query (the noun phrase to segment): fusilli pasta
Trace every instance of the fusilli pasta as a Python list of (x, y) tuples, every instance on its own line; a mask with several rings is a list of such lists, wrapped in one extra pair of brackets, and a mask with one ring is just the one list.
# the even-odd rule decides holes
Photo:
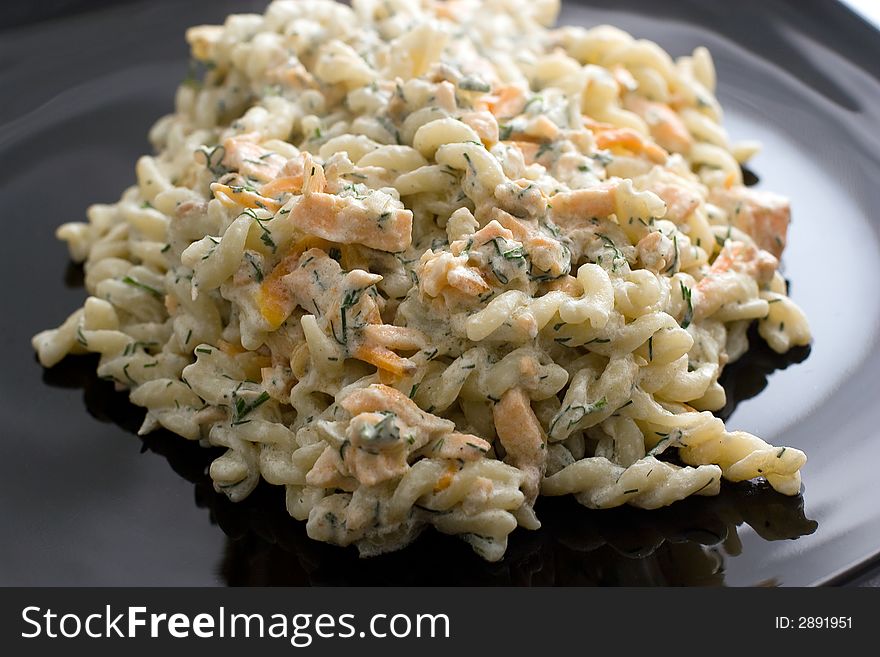
[(739, 163), (756, 151), (754, 144), (733, 144), (722, 125), (712, 58), (703, 47), (675, 60), (656, 45), (607, 26), (553, 28), (558, 0), (354, 0), (351, 7), (324, 0), (275, 0), (262, 15), (231, 15), (222, 26), (194, 26), (186, 35), (203, 77), (178, 88), (175, 113), (160, 120), (149, 134), (157, 153), (137, 161), (137, 182), (116, 204), (92, 206), (86, 223), (68, 223), (57, 230), (75, 261), (84, 261), (88, 300), (61, 325), (32, 339), (42, 364), (50, 368), (68, 354), (99, 353), (99, 375), (112, 379), (147, 411), (142, 433), (161, 427), (226, 450), (209, 468), (216, 488), (238, 502), (263, 480), (286, 487), (289, 515), (306, 522), (310, 537), (375, 554), (401, 548), (427, 526), (465, 538), (486, 560), (501, 559), (513, 529), (541, 526), (532, 508), (538, 495), (573, 495), (587, 507), (604, 508), (627, 504), (652, 509), (695, 495), (716, 495), (722, 482), (762, 478), (782, 494), (798, 494), (804, 454), (725, 427), (711, 412), (725, 405), (721, 369), (744, 352), (744, 327), (754, 319), (768, 345), (780, 353), (811, 340), (805, 316), (787, 296), (778, 268), (790, 216), (786, 199), (744, 187)]

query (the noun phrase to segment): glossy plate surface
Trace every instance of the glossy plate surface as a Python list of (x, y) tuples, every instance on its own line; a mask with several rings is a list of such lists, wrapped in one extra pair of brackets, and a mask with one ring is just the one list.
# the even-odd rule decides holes
[(281, 491), (263, 486), (248, 501), (234, 506), (214, 492), (204, 471), (213, 454), (166, 432), (136, 438), (141, 413), (94, 375), (94, 358), (72, 358), (45, 372), (31, 353), (30, 335), (59, 323), (83, 301), (82, 274), (52, 235), (58, 223), (82, 219), (89, 203), (114, 201), (134, 179), (134, 160), (149, 149), (145, 134), (154, 120), (172, 110), (174, 89), (188, 68), (183, 32), (187, 25), (217, 21), (231, 11), (260, 10), (264, 3), (198, 0), (193, 2), (133, 2), (0, 30), (0, 132), (3, 310), (0, 316), (0, 402), (3, 469), (0, 479), (0, 584), (181, 585), (226, 584), (804, 585), (839, 581), (880, 554), (880, 505), (876, 504), (880, 424), (878, 324), (880, 314), (880, 35), (838, 4), (740, 0), (733, 15), (729, 3), (688, 1), (567, 2), (561, 22), (589, 25), (606, 22), (655, 41), (676, 56), (705, 44), (715, 57), (726, 124), (734, 140), (758, 138), (765, 149), (750, 165), (763, 187), (791, 197), (795, 216), (783, 265), (795, 300), (806, 310), (814, 332), (814, 345), (780, 358), (759, 344), (723, 377), (732, 402), (724, 412), (731, 425), (807, 452), (804, 498), (785, 498), (760, 487), (726, 485), (718, 498), (690, 500), (660, 511), (589, 511), (568, 500), (543, 501), (538, 510), (545, 527), (537, 532), (516, 531), (504, 562), (485, 565), (460, 541), (428, 531), (404, 552), (361, 562), (353, 552), (308, 541), (303, 526), (285, 515)]

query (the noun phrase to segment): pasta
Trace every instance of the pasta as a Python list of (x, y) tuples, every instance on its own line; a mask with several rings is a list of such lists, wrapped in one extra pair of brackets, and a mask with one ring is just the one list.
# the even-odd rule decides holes
[(806, 318), (788, 296), (778, 268), (790, 216), (786, 199), (744, 187), (739, 163), (755, 152), (755, 144), (732, 144), (723, 127), (711, 57), (703, 47), (675, 61), (656, 45), (607, 26), (554, 28), (557, 0), (354, 0), (351, 7), (325, 0), (275, 0), (262, 15), (231, 15), (222, 26), (192, 27), (186, 35), (202, 75), (179, 86), (175, 113), (159, 120), (149, 134), (157, 153), (138, 160), (135, 184), (115, 204), (91, 206), (86, 223), (69, 223), (57, 229), (75, 261), (84, 261), (88, 299), (62, 325), (32, 338), (41, 363), (49, 368), (69, 354), (99, 353), (98, 375), (111, 379), (147, 412), (141, 432), (162, 428), (226, 451), (209, 468), (215, 488), (238, 502), (262, 481), (286, 487), (288, 513), (305, 522), (310, 537), (376, 554), (404, 547), (426, 526), (460, 536), (487, 560), (502, 559), (512, 530), (541, 526), (533, 506), (539, 495), (571, 495), (591, 509), (627, 504), (652, 510), (692, 495), (717, 495), (722, 481), (764, 480), (786, 496), (799, 493), (803, 452), (727, 428), (711, 413), (726, 403), (718, 376), (745, 351), (745, 326), (757, 319), (760, 336), (779, 353), (811, 341)]

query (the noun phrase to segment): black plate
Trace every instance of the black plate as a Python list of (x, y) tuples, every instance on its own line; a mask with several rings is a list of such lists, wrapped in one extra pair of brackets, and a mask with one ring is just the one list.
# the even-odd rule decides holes
[(262, 2), (138, 2), (32, 22), (29, 14), (8, 15), (0, 39), (0, 136), (3, 294), (1, 407), (4, 460), (0, 486), (0, 584), (632, 584), (801, 585), (842, 581), (880, 552), (880, 506), (875, 503), (880, 432), (878, 323), (880, 266), (880, 72), (880, 36), (848, 10), (832, 2), (737, 1), (735, 14), (728, 3), (691, 0), (567, 3), (562, 21), (585, 24), (608, 22), (655, 41), (676, 56), (706, 44), (715, 55), (727, 125), (734, 139), (759, 138), (766, 148), (750, 165), (764, 187), (792, 197), (795, 217), (784, 262), (794, 297), (810, 318), (815, 338), (812, 348), (780, 357), (759, 346), (725, 374), (731, 425), (807, 451), (804, 498), (785, 498), (761, 487), (726, 485), (719, 498), (690, 500), (653, 513), (625, 509), (593, 513), (567, 500), (541, 501), (542, 531), (514, 533), (508, 555), (500, 564), (484, 564), (460, 541), (429, 532), (402, 553), (360, 562), (352, 552), (308, 541), (302, 526), (285, 515), (281, 491), (263, 485), (248, 501), (234, 506), (213, 491), (204, 471), (213, 454), (166, 432), (137, 439), (140, 412), (93, 374), (95, 358), (71, 358), (52, 370), (41, 370), (29, 346), (31, 334), (59, 323), (82, 302), (81, 274), (52, 235), (58, 223), (82, 219), (89, 203), (114, 200), (133, 179), (133, 161), (148, 148), (145, 136), (154, 119), (171, 110), (174, 88), (186, 71), (185, 26), (218, 20), (231, 11), (260, 10)]

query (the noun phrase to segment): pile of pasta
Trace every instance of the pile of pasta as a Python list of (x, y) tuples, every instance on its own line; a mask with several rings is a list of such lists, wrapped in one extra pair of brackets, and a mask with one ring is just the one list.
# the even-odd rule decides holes
[(325, 0), (275, 0), (262, 15), (231, 15), (222, 26), (196, 26), (186, 33), (198, 74), (178, 87), (175, 112), (159, 120), (149, 135), (157, 153), (136, 162), (137, 181), (116, 204), (91, 206), (87, 223), (66, 223), (58, 231), (75, 261), (84, 261), (88, 300), (58, 328), (35, 335), (33, 345), (47, 368), (69, 354), (100, 353), (99, 374), (130, 390), (131, 402), (145, 408), (144, 434), (160, 427), (226, 451), (209, 468), (217, 490), (241, 501), (263, 480), (286, 488), (287, 509), (315, 538), (372, 555), (401, 548), (427, 526), (462, 537), (485, 559), (499, 560), (515, 527), (537, 528), (536, 497), (572, 494), (586, 507), (661, 507), (691, 495), (716, 495), (721, 482), (763, 478), (781, 494), (798, 494), (804, 454), (725, 427), (711, 412), (725, 405), (720, 371), (748, 349), (746, 331), (751, 322), (776, 352), (810, 342), (809, 328), (777, 270), (790, 215), (785, 198), (744, 187), (740, 164), (757, 151), (754, 143), (732, 144), (723, 127), (711, 57), (703, 47), (675, 61), (659, 47), (609, 26), (554, 28), (557, 0), (354, 0), (351, 7)]

